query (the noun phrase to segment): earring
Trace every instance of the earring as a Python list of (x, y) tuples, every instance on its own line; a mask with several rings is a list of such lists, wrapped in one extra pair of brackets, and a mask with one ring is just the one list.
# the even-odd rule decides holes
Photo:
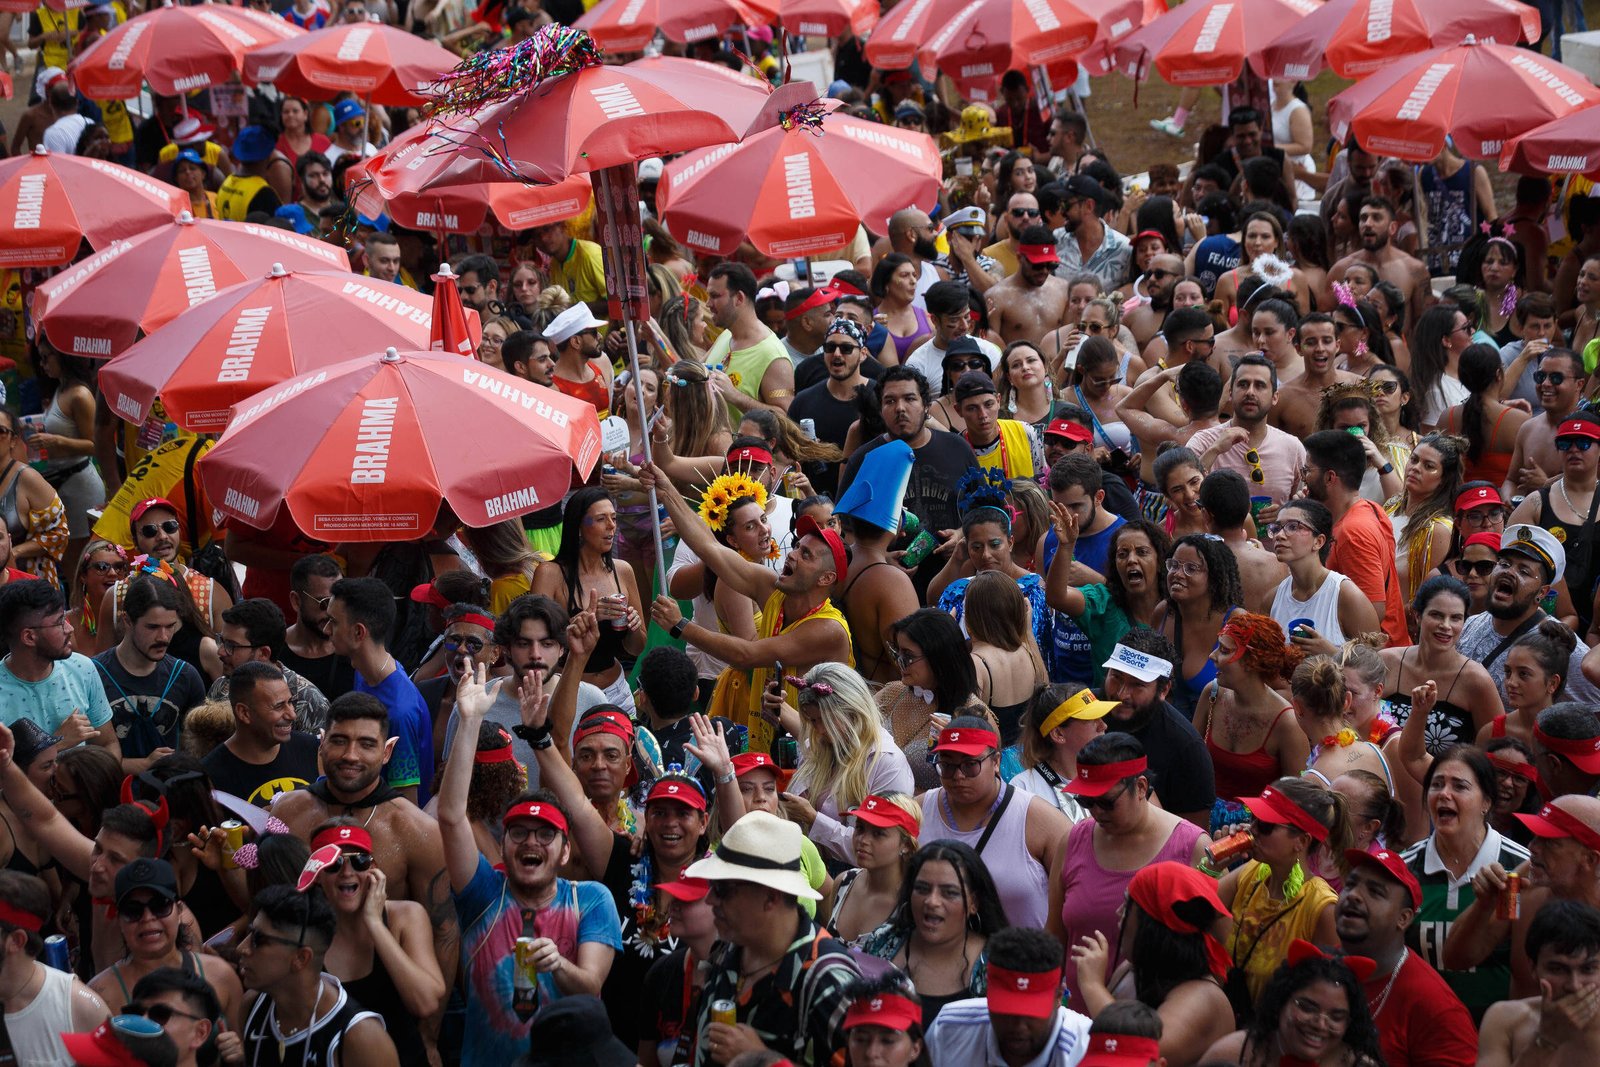
[(1366, 356), (1369, 352), (1368, 346), (1365, 340), (1363, 340), (1358, 342), (1356, 353), (1357, 356)]

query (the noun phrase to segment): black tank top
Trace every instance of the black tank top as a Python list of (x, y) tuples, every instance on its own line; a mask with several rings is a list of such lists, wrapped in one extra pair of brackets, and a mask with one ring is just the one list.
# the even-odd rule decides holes
[[(426, 1067), (428, 1059), (415, 1019), (405, 1005), (386, 968), (374, 948), (371, 971), (364, 977), (343, 982), (344, 989), (354, 1001), (362, 1007), (381, 1016), (398, 1052), (401, 1067)], [(385, 915), (385, 927), (389, 923)]]
[[(321, 998), (323, 1011), (307, 1029), (285, 1038), (277, 1028), (274, 1006), (269, 996), (263, 995), (257, 998), (244, 1024), (241, 1035), (246, 1061), (252, 1067), (361, 1067), (339, 1057), (339, 1048), (345, 1034), (351, 1026), (365, 1018), (383, 1019), (375, 1013), (365, 1010), (351, 997), (334, 976), (323, 973), (324, 987)], [(332, 1011), (328, 1010), (330, 985), (335, 994)]]
[[(599, 620), (596, 645), (585, 667), (585, 673), (591, 675), (607, 671), (617, 662), (619, 654), (623, 653), (623, 644), (627, 636), (627, 631), (615, 629), (611, 624), (611, 620)], [(586, 599), (575, 566), (569, 575), (563, 565), (562, 571), (568, 587), (568, 614), (575, 615), (584, 610), (586, 605), (578, 601)], [(623, 592), (620, 585), (620, 577), (612, 566), (611, 573), (619, 594)]]

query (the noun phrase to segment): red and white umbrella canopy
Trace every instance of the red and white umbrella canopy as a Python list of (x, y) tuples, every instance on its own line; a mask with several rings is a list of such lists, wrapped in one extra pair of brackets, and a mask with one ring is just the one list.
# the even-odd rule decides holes
[(777, 20), (787, 32), (804, 36), (836, 37), (848, 31), (863, 36), (879, 22), (879, 0), (780, 0)]
[(162, 7), (140, 14), (111, 30), (69, 64), (68, 71), (81, 93), (93, 99), (128, 99), (138, 97), (145, 82), (156, 93), (173, 97), (212, 85), (224, 84), (241, 71), (246, 53), (256, 48), (305, 35), (305, 31), (282, 18), (245, 8), (215, 3), (204, 3), (192, 6)]
[(219, 290), (264, 276), (277, 263), (291, 270), (350, 270), (348, 257), (342, 249), (280, 228), (220, 220), (194, 220), (185, 213), (179, 220), (109, 246), (38, 286), (32, 309), (51, 344), (66, 354), (104, 358), (124, 351), (134, 344), (139, 332), (153, 333), (187, 310), (215, 296)]
[[(526, 185), (517, 182), (493, 181), (435, 187), (421, 193), (396, 190), (396, 170), (403, 176), (404, 159), (382, 153), (350, 168), (347, 181), (359, 212), (373, 218), (386, 212), (396, 224), (409, 229), (448, 233), (472, 234), (494, 229), (521, 230), (580, 216), (592, 199), (592, 185), (588, 175), (575, 175), (553, 185)], [(406, 158), (426, 148), (426, 141), (413, 140), (400, 147)]]
[(113, 411), (126, 420), (140, 425), (158, 394), (170, 418), (189, 431), (216, 433), (225, 427), (232, 405), (300, 374), (340, 363), (361, 354), (396, 345), (419, 349), (427, 345), (432, 322), (430, 298), (411, 289), (342, 271), (286, 271), (277, 263), (269, 274), (232, 286), (171, 321), (160, 333), (143, 339), (101, 367), (98, 383)]
[(442, 502), (467, 526), (481, 527), (557, 503), (571, 483), (573, 469), (586, 479), (598, 459), (601, 439), (594, 406), (450, 353), (391, 351), (362, 357), (299, 376), (236, 405), (229, 428), (197, 466), (209, 500), (225, 515), (266, 530), (286, 506), (300, 531), (325, 541), (394, 541), (421, 537), (435, 525)]
[(610, 0), (602, 0), (572, 24), (588, 32), (603, 47), (614, 52), (639, 52), (650, 43), (658, 29), (668, 40), (687, 44), (719, 36), (735, 25), (760, 26), (777, 19), (776, 7), (765, 0)]
[(937, 199), (942, 173), (938, 146), (926, 135), (832, 113), (823, 119), (820, 132), (802, 127), (769, 129), (743, 142), (689, 153), (667, 164), (657, 190), (657, 202), (669, 231), (694, 249), (716, 255), (730, 255), (746, 236), (762, 253), (782, 258), (803, 256), (849, 244), (861, 222), (875, 232), (886, 232), (889, 215), (908, 206), (931, 206)]
[(1330, 67), (1340, 78), (1359, 79), (1387, 65), (1432, 48), (1456, 44), (1470, 35), (1481, 41), (1536, 43), (1542, 31), (1538, 10), (1517, 0), (1452, 0), (1448, 4), (1429, 0), (1330, 0), (1249, 57), (1252, 69), (1263, 78), (1309, 80)]
[(1144, 0), (970, 0), (917, 53), (923, 70), (936, 68), (962, 86), (993, 85), (1007, 70), (1044, 66), (1076, 77), (1076, 69), (1065, 66), (1100, 40), (1114, 36), (1113, 26), (1136, 24)]
[(1143, 80), (1152, 66), (1163, 80), (1173, 85), (1216, 85), (1230, 83), (1240, 76), (1247, 58), (1319, 8), (1321, 0), (1188, 0), (1118, 42), (1110, 51), (1115, 66), (1130, 76)]
[(1500, 170), (1522, 174), (1536, 173), (1555, 174), (1580, 173), (1593, 180), (1600, 178), (1600, 108), (1586, 108), (1537, 127), (1507, 143), (1499, 162)]
[(1369, 152), (1416, 161), (1433, 160), (1450, 135), (1458, 152), (1471, 159), (1498, 158), (1507, 142), (1522, 132), (1600, 103), (1600, 91), (1581, 73), (1524, 48), (1471, 42), (1430, 51), (1386, 67), (1334, 97), (1329, 105), (1330, 131), (1340, 141), (1354, 136)]
[(460, 57), (433, 42), (386, 24), (368, 22), (331, 25), (296, 38), (255, 48), (244, 57), (243, 78), (249, 84), (271, 83), (281, 92), (321, 99), (347, 90), (384, 106), (420, 106), (429, 100), (423, 90), (445, 72), (456, 67)]
[(190, 206), (188, 193), (117, 163), (85, 157), (52, 154), (41, 146), (30, 154), (0, 160), (0, 227), (6, 236), (0, 243), (0, 267), (45, 267), (70, 263), (85, 239), (96, 249), (171, 221)]
[(918, 49), (933, 37), (967, 6), (970, 0), (903, 0), (883, 16), (866, 44), (864, 56), (873, 67), (888, 70), (908, 69), (915, 60)]

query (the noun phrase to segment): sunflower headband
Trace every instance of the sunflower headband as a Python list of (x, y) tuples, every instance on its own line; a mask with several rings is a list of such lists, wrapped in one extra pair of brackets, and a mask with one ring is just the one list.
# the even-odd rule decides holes
[(700, 517), (713, 532), (721, 533), (727, 524), (730, 509), (734, 502), (746, 497), (752, 498), (764, 510), (768, 501), (767, 491), (761, 483), (746, 473), (735, 471), (718, 476), (704, 489), (698, 511)]

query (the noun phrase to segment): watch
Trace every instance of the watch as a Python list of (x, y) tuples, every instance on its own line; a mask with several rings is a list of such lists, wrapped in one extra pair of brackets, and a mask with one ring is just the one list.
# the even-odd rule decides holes
[(1386, 462), (1378, 470), (1380, 477), (1394, 472), (1395, 468), (1392, 462)]
[(512, 733), (536, 750), (548, 748), (554, 743), (548, 723), (542, 726), (532, 727), (521, 724), (512, 727)]
[(682, 639), (685, 628), (688, 624), (689, 620), (685, 618), (681, 618), (669, 628), (669, 634), (674, 640)]

